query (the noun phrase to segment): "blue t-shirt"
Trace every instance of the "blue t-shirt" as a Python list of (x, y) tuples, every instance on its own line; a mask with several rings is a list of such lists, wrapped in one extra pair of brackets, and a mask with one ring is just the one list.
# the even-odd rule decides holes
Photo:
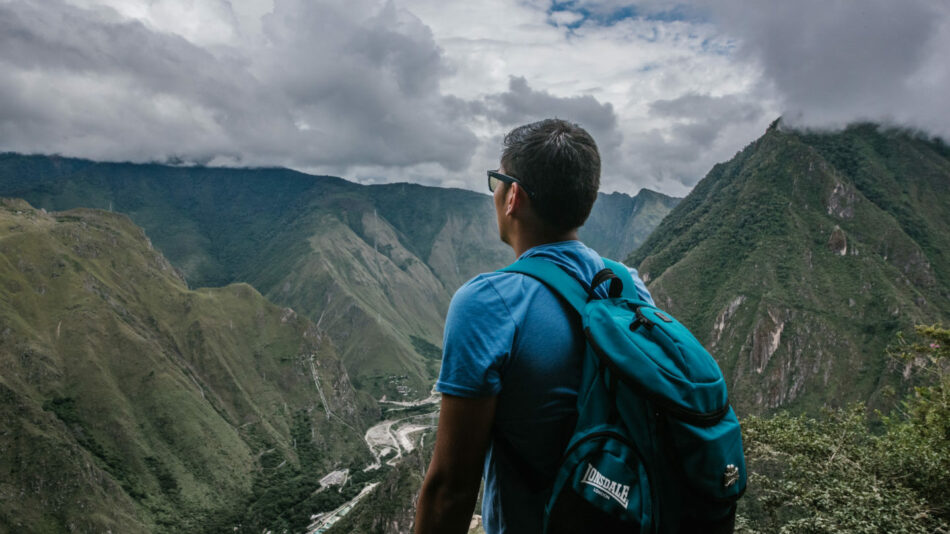
[[(540, 532), (545, 502), (544, 490), (533, 492), (522, 473), (553, 474), (573, 429), (584, 339), (574, 314), (557, 296), (537, 280), (517, 273), (492, 272), (476, 276), (457, 291), (450, 304), (445, 326), (443, 361), (436, 389), (445, 394), (463, 397), (498, 396), (493, 432), (504, 437), (508, 446), (500, 447), (495, 439), (486, 457), (483, 475), (485, 481), (482, 508), (483, 523), (488, 534)], [(605, 266), (598, 254), (577, 240), (540, 245), (527, 251), (520, 258), (537, 257), (553, 261), (579, 279), (588, 282)], [(634, 268), (630, 269), (640, 297), (652, 304), (652, 298)], [(597, 291), (606, 298), (607, 284), (602, 284)], [(519, 467), (513, 462), (529, 462), (530, 468)]]

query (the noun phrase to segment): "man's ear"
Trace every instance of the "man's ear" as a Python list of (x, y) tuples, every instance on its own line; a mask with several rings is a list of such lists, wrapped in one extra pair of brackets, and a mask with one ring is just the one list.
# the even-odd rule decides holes
[(506, 208), (505, 215), (510, 216), (517, 211), (520, 210), (526, 197), (526, 192), (517, 183), (511, 183), (506, 196)]

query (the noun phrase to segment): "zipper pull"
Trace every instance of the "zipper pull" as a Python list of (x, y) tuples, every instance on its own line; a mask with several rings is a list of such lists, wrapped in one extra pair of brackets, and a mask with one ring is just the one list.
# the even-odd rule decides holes
[(649, 319), (640, 311), (640, 307), (637, 307), (635, 310), (636, 319), (630, 324), (630, 330), (634, 331), (641, 326), (645, 326), (647, 329), (651, 329), (654, 325), (653, 321)]

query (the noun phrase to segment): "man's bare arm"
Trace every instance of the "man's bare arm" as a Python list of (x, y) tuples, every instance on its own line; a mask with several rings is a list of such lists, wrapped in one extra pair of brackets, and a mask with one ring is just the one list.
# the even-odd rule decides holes
[(489, 445), (497, 401), (497, 397), (467, 398), (443, 395), (434, 453), (420, 494), (415, 521), (415, 534), (463, 534), (467, 532), (477, 497), (485, 455)]

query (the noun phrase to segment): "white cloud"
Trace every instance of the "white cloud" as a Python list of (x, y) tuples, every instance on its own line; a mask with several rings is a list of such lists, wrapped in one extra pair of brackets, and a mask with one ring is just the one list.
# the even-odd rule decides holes
[[(477, 139), (439, 89), (439, 79), (448, 71), (427, 27), (410, 13), (372, 0), (320, 2), (279, 0), (262, 20), (261, 32), (249, 47), (238, 37), (237, 17), (217, 16), (229, 3), (209, 1), (210, 9), (191, 9), (193, 2), (124, 4), (121, 12), (107, 6), (77, 6), (50, 0), (39, 5), (22, 1), (0, 3), (0, 145), (3, 149), (137, 160), (181, 159), (203, 161), (223, 158), (245, 163), (302, 166), (371, 164), (397, 167), (432, 162), (452, 171), (467, 166)], [(193, 35), (205, 18), (228, 22), (230, 30), (217, 32), (212, 45)]]
[(197, 44), (204, 45), (213, 45), (231, 43), (236, 40), (239, 24), (229, 0), (182, 1), (178, 0), (66, 0), (72, 5), (88, 9), (103, 7), (111, 8), (124, 17), (138, 21), (155, 30), (175, 33)]
[[(746, 62), (735, 63), (726, 52), (736, 44), (710, 24), (671, 20), (622, 19), (607, 27), (587, 22), (574, 29), (564, 29), (548, 22), (545, 5), (532, 7), (522, 4), (507, 11), (499, 0), (475, 7), (472, 3), (437, 3), (431, 0), (410, 0), (406, 5), (428, 23), (444, 51), (447, 62), (457, 67), (453, 75), (442, 81), (443, 90), (473, 101), (509, 92), (509, 79), (522, 77), (537, 97), (542, 94), (559, 99), (589, 98), (601, 105), (610, 105), (617, 122), (608, 140), (594, 134), (602, 148), (616, 146), (604, 154), (603, 189), (634, 193), (641, 187), (647, 187), (682, 196), (717, 162), (730, 157), (740, 148), (761, 134), (780, 111), (756, 95), (759, 70)], [(677, 98), (688, 94), (731, 95), (758, 110), (761, 116), (750, 119), (746, 112), (737, 116), (718, 115), (720, 132), (716, 144), (694, 148), (672, 134), (677, 122), (651, 113), (652, 102)], [(502, 120), (482, 123), (491, 131), (477, 130), (486, 141), (496, 143), (511, 124)], [(535, 115), (555, 115), (563, 112), (563, 107), (536, 97)], [(510, 16), (499, 19), (491, 14), (501, 12)], [(478, 174), (474, 166), (468, 174)]]
[(582, 14), (570, 11), (557, 11), (550, 14), (550, 21), (557, 26), (569, 26), (580, 22), (585, 18)]
[(439, 0), (169, 0), (0, 0), (0, 150), (59, 153), (105, 159), (160, 160), (170, 157), (233, 164), (275, 164), (371, 182), (406, 180), (482, 190), (484, 168), (496, 166), (503, 134), (518, 123), (556, 115), (589, 127), (604, 152), (603, 189), (634, 193), (642, 186), (681, 196), (717, 162), (727, 159), (762, 132), (779, 113), (807, 125), (839, 125), (855, 119), (889, 120), (948, 135), (950, 112), (943, 96), (950, 81), (945, 51), (950, 45), (950, 6), (925, 0), (889, 1), (807, 0), (761, 7), (735, 1), (685, 4), (667, 1), (579, 0), (553, 9), (549, 0), (486, 0), (479, 2), (446, 2)]

